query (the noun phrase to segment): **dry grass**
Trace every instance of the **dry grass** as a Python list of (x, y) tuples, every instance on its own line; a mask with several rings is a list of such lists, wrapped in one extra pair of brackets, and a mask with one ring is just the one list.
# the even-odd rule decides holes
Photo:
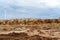
[[(49, 38), (60, 38), (60, 19), (32, 19), (32, 18), (28, 18), (28, 19), (10, 19), (10, 20), (0, 20), (0, 34), (8, 34), (13, 32), (21, 33), (21, 32), (27, 33), (28, 36), (29, 36), (29, 39), (28, 40), (35, 40), (36, 39), (36, 40), (41, 40), (41, 38), (40, 37), (43, 37), (42, 40), (44, 40), (44, 37), (46, 40), (48, 40)], [(34, 35), (38, 35), (38, 36), (34, 36)], [(53, 40), (55, 40), (55, 39), (53, 39)], [(13, 35), (16, 36), (13, 34)], [(52, 39), (49, 39), (52, 40)], [(30, 36), (32, 36), (30, 37)], [(57, 40), (57, 39), (56, 40)]]
[(0, 20), (0, 25), (35, 25), (48, 24), (52, 25), (56, 24), (60, 24), (60, 19), (38, 19), (29, 18), (25, 19), (16, 19), (4, 20)]

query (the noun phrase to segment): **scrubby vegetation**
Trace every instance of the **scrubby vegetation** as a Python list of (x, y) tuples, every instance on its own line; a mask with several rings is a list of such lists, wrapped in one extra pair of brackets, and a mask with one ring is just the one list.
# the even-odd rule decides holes
[(24, 19), (17, 19), (5, 20), (0, 20), (0, 25), (35, 25), (48, 24), (60, 24), (60, 19), (36, 19), (30, 18), (26, 18)]
[(47, 38), (42, 36), (36, 35), (30, 36), (26, 33), (11, 33), (9, 34), (1, 34), (0, 36), (0, 40), (59, 40), (56, 38), (48, 38), (50, 37)]
[[(15, 38), (18, 38), (16, 40), (44, 40), (44, 39), (47, 40), (57, 40), (59, 38), (60, 40), (60, 19), (40, 19), (34, 18), (36, 19), (30, 18), (26, 18), (22, 19), (16, 19), (4, 20), (0, 20), (0, 38), (2, 40), (4, 40), (3, 38), (5, 37), (5, 35), (7, 39), (8, 37), (10, 38), (5, 40), (8, 40), (15, 40)], [(13, 33), (13, 32), (17, 32), (18, 33)], [(21, 34), (19, 33), (24, 32)], [(23, 36), (25, 35), (26, 37)], [(2, 39), (1, 37), (3, 37)], [(11, 34), (11, 32), (12, 32), (12, 33)], [(27, 35), (28, 36), (26, 36), (26, 35)], [(12, 37), (13, 37), (13, 38), (12, 39)], [(20, 38), (21, 38), (22, 39), (20, 39)]]

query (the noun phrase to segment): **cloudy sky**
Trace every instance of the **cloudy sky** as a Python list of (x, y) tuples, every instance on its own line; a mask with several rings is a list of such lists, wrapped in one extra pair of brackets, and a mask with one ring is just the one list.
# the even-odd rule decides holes
[(56, 18), (60, 17), (60, 0), (0, 0), (0, 19), (4, 19), (17, 18)]

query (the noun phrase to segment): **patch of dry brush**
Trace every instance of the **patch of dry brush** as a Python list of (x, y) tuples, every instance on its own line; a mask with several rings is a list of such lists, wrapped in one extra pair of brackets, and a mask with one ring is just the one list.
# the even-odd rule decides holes
[[(11, 39), (12, 40), (12, 39), (14, 40), (13, 38), (15, 38), (16, 35), (17, 40), (21, 40), (22, 39), (22, 40), (25, 40), (25, 38), (24, 35), (21, 36), (19, 33), (23, 32), (26, 33), (26, 34), (28, 37), (26, 37), (26, 40), (44, 40), (45, 39), (45, 40), (58, 40), (56, 38), (60, 38), (60, 19), (33, 19), (33, 18), (24, 18), (24, 19), (10, 19), (10, 20), (0, 20), (0, 33), (1, 35), (0, 36), (6, 37), (5, 36), (10, 38), (12, 36), (14, 37)], [(17, 38), (20, 35), (20, 37), (21, 39)], [(18, 32), (18, 33), (13, 33), (13, 32)], [(9, 33), (4, 35), (4, 33)], [(8, 40), (10, 40), (9, 38)], [(11, 32), (12, 32), (12, 35)], [(1, 37), (0, 38), (1, 39)], [(4, 40), (2, 39), (2, 40)], [(9, 32), (10, 32), (10, 33)], [(3, 34), (3, 35), (2, 34)], [(23, 37), (22, 36), (23, 36)], [(7, 40), (7, 39), (6, 39)]]
[(48, 24), (60, 24), (60, 19), (36, 19), (30, 18), (26, 18), (24, 19), (17, 19), (5, 20), (0, 20), (0, 25), (35, 25)]

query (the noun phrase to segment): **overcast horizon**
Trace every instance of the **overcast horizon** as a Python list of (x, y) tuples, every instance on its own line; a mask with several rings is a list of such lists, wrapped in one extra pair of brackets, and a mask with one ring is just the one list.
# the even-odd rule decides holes
[(19, 18), (59, 18), (60, 16), (60, 0), (0, 0), (0, 19), (6, 19)]

